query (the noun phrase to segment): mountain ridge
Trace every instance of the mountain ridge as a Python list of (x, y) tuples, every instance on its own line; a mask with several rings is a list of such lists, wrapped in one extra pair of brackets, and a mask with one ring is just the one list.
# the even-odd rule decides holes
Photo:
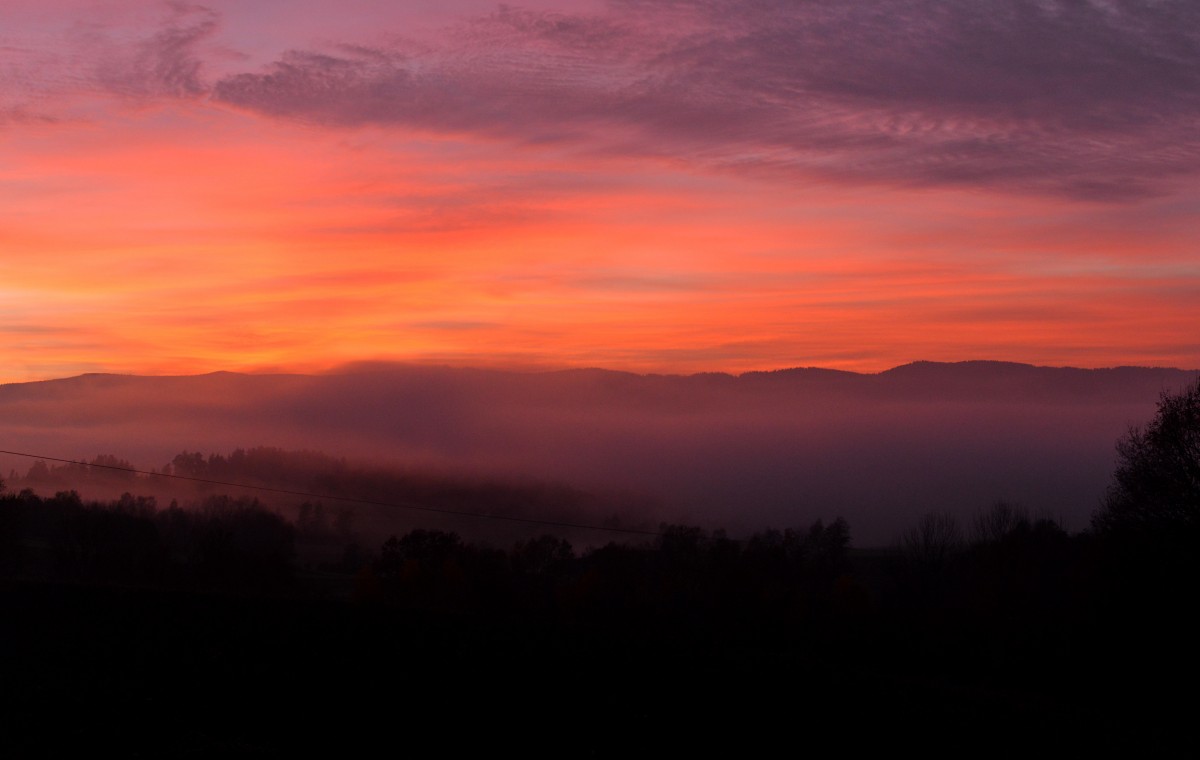
[(600, 376), (675, 379), (710, 379), (727, 378), (738, 380), (749, 378), (808, 377), (874, 378), (909, 376), (932, 372), (945, 376), (979, 372), (985, 370), (995, 373), (1077, 373), (1083, 375), (1140, 372), (1200, 374), (1200, 369), (1147, 365), (1121, 365), (1091, 368), (1066, 365), (1046, 365), (1000, 360), (974, 359), (957, 361), (916, 360), (875, 372), (866, 372), (808, 365), (740, 372), (708, 371), (689, 373), (642, 372), (594, 366), (527, 370), (468, 365), (426, 364), (395, 362), (351, 363), (320, 372), (264, 372), (221, 370), (191, 374), (153, 374), (102, 372), (89, 372), (61, 377), (0, 383), (0, 388), (75, 381), (108, 380), (112, 379), (177, 381), (204, 378), (248, 377), (253, 378), (316, 378), (358, 375), (444, 372), (522, 377), (555, 375), (564, 376)]

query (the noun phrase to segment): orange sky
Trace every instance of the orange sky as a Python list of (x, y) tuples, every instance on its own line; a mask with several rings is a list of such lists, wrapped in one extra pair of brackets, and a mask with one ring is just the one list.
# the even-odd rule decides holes
[[(272, 22), (283, 7), (265, 2), (255, 14), (227, 2), (198, 7), (113, 2), (47, 10), (18, 1), (0, 14), (0, 383), (99, 371), (180, 374), (219, 370), (316, 370), (366, 358), (518, 366), (597, 366), (659, 372), (731, 371), (813, 365), (873, 372), (914, 360), (1000, 359), (1054, 365), (1200, 365), (1198, 138), (1168, 126), (1194, 124), (1200, 107), (1142, 102), (1155, 87), (1128, 85), (1129, 117), (1117, 124), (1100, 95), (1062, 104), (1000, 87), (982, 106), (948, 85), (919, 90), (935, 63), (900, 49), (892, 65), (916, 71), (886, 96), (820, 80), (785, 55), (733, 72), (733, 55), (650, 57), (656, 11), (603, 4), (545, 4), (517, 18), (473, 2), (453, 14), (364, 3), (361, 24), (323, 28), (317, 15), (282, 28)], [(833, 60), (875, 34), (848, 19)], [(767, 43), (751, 17), (738, 17), (759, 50)], [(697, 11), (689, 20), (697, 34), (721, 21)], [(799, 36), (822, 19), (787, 17)], [(422, 13), (424, 37), (401, 33)], [(1109, 19), (1107, 33), (1137, 25)], [(1158, 120), (1134, 118), (1157, 107)]]

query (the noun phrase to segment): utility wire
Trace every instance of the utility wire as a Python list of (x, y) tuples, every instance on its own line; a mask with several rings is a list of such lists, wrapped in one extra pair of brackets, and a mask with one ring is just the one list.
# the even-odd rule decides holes
[(664, 534), (657, 531), (550, 520), (440, 508), (417, 504), (411, 502), (383, 501), (248, 484), (173, 474), (153, 472), (139, 469), (45, 456), (23, 452), (0, 450), (1, 454), (144, 475), (159, 478), (168, 478), (206, 484), (246, 489), (278, 494), (391, 508), (489, 520), (496, 520), (561, 528), (570, 528), (649, 536), (660, 536)]

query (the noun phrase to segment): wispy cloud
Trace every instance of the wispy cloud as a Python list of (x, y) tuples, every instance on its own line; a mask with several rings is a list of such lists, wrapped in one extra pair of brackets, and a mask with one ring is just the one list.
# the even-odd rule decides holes
[(206, 50), (201, 48), (219, 30), (220, 13), (207, 7), (178, 2), (142, 6), (141, 10), (150, 19), (102, 6), (74, 9), (78, 15), (69, 23), (51, 25), (37, 31), (23, 31), (21, 25), (0, 26), (0, 127), (7, 123), (52, 122), (79, 118), (73, 109), (80, 97), (109, 96), (146, 101), (159, 99), (198, 98), (206, 96), (211, 86), (204, 75)]
[(207, 7), (172, 1), (168, 4), (169, 14), (159, 29), (147, 35), (140, 36), (124, 44), (116, 44), (110, 39), (103, 40), (106, 48), (96, 69), (96, 79), (98, 83), (116, 93), (136, 97), (196, 97), (204, 94), (210, 89), (203, 76), (203, 63), (197, 45), (214, 34), (218, 26), (218, 14)]
[(915, 185), (964, 185), (1112, 200), (1155, 193), (1200, 170), (1200, 8), (1189, 2), (1137, 4), (1002, 2), (954, 6), (923, 0), (876, 0), (867, 3), (683, 2), (615, 2), (601, 15), (504, 9), (449, 30), (439, 39), (390, 47), (341, 46), (289, 52), (264, 71), (236, 74), (215, 83), (214, 99), (271, 115), (333, 125), (385, 124), (439, 132), (471, 133), (527, 142), (566, 141), (593, 149), (662, 156), (720, 170), (772, 175), (784, 180), (812, 179)]
[(500, 9), (417, 38), (405, 37), (406, 27), (385, 14), (375, 34), (314, 44), (310, 35), (298, 34), (293, 47), (265, 68), (241, 71), (220, 34), (231, 8), (216, 0), (211, 7), (174, 2), (104, 15), (94, 9), (57, 36), (27, 39), (0, 32), (0, 124), (57, 117), (54, 95), (95, 91), (139, 100), (203, 98), (277, 118), (336, 127), (379, 125), (440, 135), (485, 137), (525, 145), (556, 145), (594, 154), (664, 158), (701, 170), (753, 175), (791, 183), (819, 181), (897, 186), (973, 187), (1118, 201), (1165, 193), (1200, 174), (1200, 8), (1187, 0), (1148, 3), (1011, 0), (949, 5), (931, 0), (872, 0), (858, 3), (761, 0), (614, 0), (597, 12)]

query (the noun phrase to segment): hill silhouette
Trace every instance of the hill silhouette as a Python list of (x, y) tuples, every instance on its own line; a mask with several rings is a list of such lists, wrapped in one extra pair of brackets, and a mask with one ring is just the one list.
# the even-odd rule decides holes
[[(0, 428), (9, 449), (76, 458), (107, 452), (145, 467), (162, 464), (183, 449), (221, 452), (260, 446), (320, 451), (370, 464), (565, 483), (587, 492), (606, 489), (643, 494), (645, 502), (661, 505), (647, 519), (729, 526), (733, 530), (808, 523), (823, 515), (843, 515), (855, 525), (863, 544), (889, 543), (916, 516), (934, 508), (965, 514), (1001, 499), (1058, 517), (1069, 528), (1083, 528), (1105, 488), (1113, 466), (1112, 440), (1152, 413), (1158, 393), (1186, 385), (1198, 372), (1155, 368), (1069, 369), (995, 362), (914, 363), (873, 375), (808, 368), (742, 374), (646, 375), (591, 369), (536, 372), (382, 364), (356, 365), (322, 375), (218, 373), (185, 377), (91, 376), (0, 386)], [(1, 471), (28, 466), (4, 459)]]

